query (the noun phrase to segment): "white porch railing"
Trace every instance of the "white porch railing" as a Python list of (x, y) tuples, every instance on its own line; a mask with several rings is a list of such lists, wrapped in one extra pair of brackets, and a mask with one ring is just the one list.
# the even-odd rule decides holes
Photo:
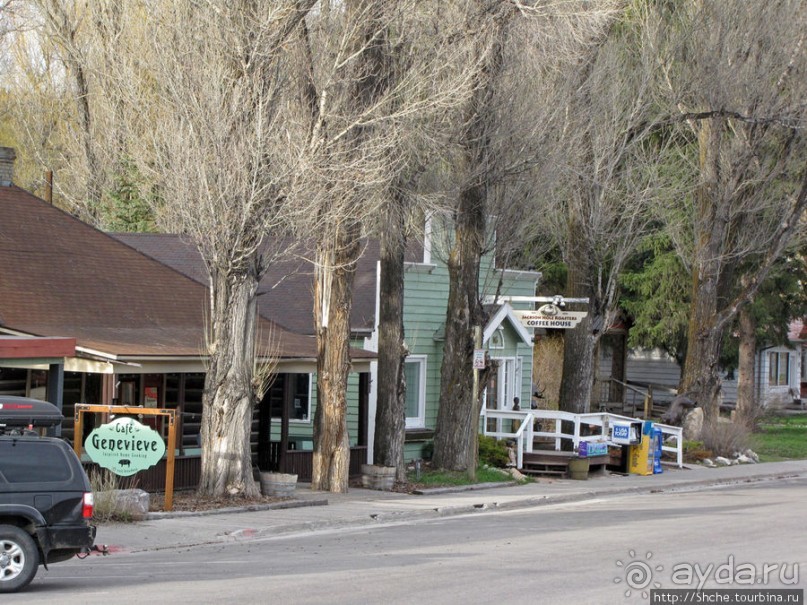
[[(508, 439), (516, 441), (518, 469), (523, 465), (523, 452), (533, 452), (534, 437), (544, 437), (554, 440), (554, 450), (561, 451), (563, 440), (571, 440), (574, 450), (578, 449), (580, 442), (586, 441), (597, 442), (605, 442), (611, 445), (618, 445), (612, 441), (611, 428), (614, 422), (643, 422), (639, 419), (605, 412), (600, 412), (581, 414), (551, 410), (492, 410), (483, 408), (481, 415), (483, 434), (499, 439)], [(675, 453), (678, 467), (683, 467), (683, 450), (682, 427), (653, 423), (662, 431), (662, 451)], [(534, 431), (533, 419), (553, 421), (553, 429), (548, 431)], [(563, 433), (563, 421), (569, 422), (573, 427), (573, 433)], [(495, 429), (488, 429), (488, 420), (495, 422)], [(583, 435), (583, 425), (587, 434)]]

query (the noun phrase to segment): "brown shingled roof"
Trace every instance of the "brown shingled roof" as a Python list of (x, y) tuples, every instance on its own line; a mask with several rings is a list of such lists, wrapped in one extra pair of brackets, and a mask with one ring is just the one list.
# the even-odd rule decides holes
[[(314, 334), (313, 317), (313, 266), (309, 261), (299, 257), (277, 261), (269, 267), (260, 284), (258, 301), (259, 311), (262, 316), (295, 333), (309, 335)], [(196, 247), (178, 235), (137, 233), (113, 233), (113, 237), (126, 244), (203, 284), (208, 280), (202, 260)], [(370, 333), (374, 327), (376, 284), (376, 263), (379, 257), (379, 247), (377, 241), (366, 241), (364, 252), (358, 263), (354, 281), (354, 295), (351, 316), (351, 330)]]
[[(0, 326), (29, 335), (74, 337), (78, 346), (120, 356), (200, 356), (203, 350), (203, 330), (208, 291), (201, 284), (156, 261), (15, 186), (1, 186), (0, 191)], [(317, 349), (312, 338), (290, 333), (264, 319), (259, 331), (266, 343), (273, 333), (281, 358), (315, 358)]]

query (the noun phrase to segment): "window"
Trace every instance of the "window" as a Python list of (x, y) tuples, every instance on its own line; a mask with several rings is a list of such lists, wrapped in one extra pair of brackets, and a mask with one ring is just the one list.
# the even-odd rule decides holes
[(282, 416), (282, 405), (284, 401), (288, 401), (288, 413), (290, 422), (310, 422), (310, 399), (312, 374), (278, 374), (273, 382), (266, 396), (271, 400), (271, 418), (279, 420)]
[(789, 353), (783, 352), (771, 352), (768, 354), (769, 364), (769, 373), (768, 371), (769, 386), (785, 386), (789, 385)]
[(289, 416), (291, 420), (302, 421), (306, 422), (310, 420), (310, 403), (311, 381), (311, 374), (297, 374), (292, 376), (294, 381), (293, 392), (292, 405)]
[(20, 439), (0, 442), (0, 479), (4, 477), (8, 482), (15, 483), (60, 482), (72, 480), (72, 469), (61, 447), (42, 441)]
[(504, 331), (502, 327), (499, 327), (491, 336), (489, 342), (489, 349), (494, 350), (500, 350), (505, 348), (504, 339)]
[(405, 378), (406, 382), (406, 428), (425, 428), (425, 393), (426, 371), (426, 360), (425, 356), (410, 356), (406, 360), (404, 367)]

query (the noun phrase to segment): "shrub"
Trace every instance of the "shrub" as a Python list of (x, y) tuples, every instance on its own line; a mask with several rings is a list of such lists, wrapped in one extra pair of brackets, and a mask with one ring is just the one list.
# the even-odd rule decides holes
[(750, 439), (750, 430), (745, 424), (737, 422), (714, 422), (704, 424), (701, 437), (705, 449), (709, 450), (718, 456), (731, 457), (736, 453), (744, 451), (748, 446)]
[(486, 464), (490, 466), (503, 468), (507, 466), (509, 459), (507, 448), (505, 443), (489, 436), (480, 435), (479, 440), (479, 465)]

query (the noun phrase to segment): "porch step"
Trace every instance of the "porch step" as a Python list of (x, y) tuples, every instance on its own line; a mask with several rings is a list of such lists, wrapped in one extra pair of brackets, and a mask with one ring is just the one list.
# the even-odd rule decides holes
[[(546, 450), (542, 451), (526, 452), (523, 455), (523, 468), (518, 470), (527, 475), (556, 476), (568, 477), (568, 465), (570, 460), (575, 457), (572, 452)], [(610, 462), (609, 455), (589, 457), (591, 472), (599, 471), (603, 473)]]
[(574, 455), (570, 452), (559, 452), (550, 450), (535, 452), (525, 452), (523, 455), (523, 466), (521, 472), (528, 475), (553, 476), (567, 476), (568, 472), (568, 462)]

